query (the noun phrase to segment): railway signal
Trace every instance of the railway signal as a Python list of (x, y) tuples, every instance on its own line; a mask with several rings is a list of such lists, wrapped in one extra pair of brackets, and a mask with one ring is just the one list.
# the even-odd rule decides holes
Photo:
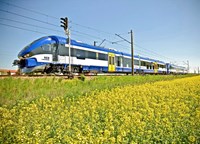
[(68, 28), (68, 18), (66, 17), (64, 18), (60, 18), (61, 20), (61, 27), (63, 27), (65, 31), (65, 33), (68, 37), (68, 39), (66, 43), (68, 43), (67, 47), (66, 45), (64, 46), (69, 48), (69, 77), (72, 76), (71, 71), (71, 45), (70, 47), (71, 43), (70, 34), (70, 30)]
[(61, 19), (60, 23), (61, 21), (61, 25), (60, 26), (64, 28), (65, 32), (68, 28), (68, 18), (66, 17), (64, 18), (59, 18)]

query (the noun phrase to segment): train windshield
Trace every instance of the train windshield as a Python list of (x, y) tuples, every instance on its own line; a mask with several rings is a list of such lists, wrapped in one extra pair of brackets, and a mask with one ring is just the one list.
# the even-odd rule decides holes
[(39, 41), (45, 37), (41, 37), (43, 38), (40, 38), (34, 41), (22, 49), (21, 52), (25, 51), (33, 44)]
[(52, 51), (55, 46), (56, 48), (56, 45), (54, 44), (47, 44), (43, 45), (35, 49), (29, 53), (29, 57), (34, 56), (32, 55), (43, 54), (52, 54)]

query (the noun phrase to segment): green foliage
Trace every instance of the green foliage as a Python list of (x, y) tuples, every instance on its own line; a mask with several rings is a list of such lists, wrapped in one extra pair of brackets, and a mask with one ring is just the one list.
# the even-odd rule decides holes
[(3, 79), (0, 79), (0, 106), (5, 105), (9, 106), (10, 107), (14, 106), (15, 104), (21, 101), (26, 101), (30, 102), (37, 99), (41, 97), (55, 98), (56, 97), (72, 97), (74, 98), (90, 93), (91, 91), (98, 90), (98, 91), (106, 89), (111, 89), (117, 87), (121, 87), (127, 85), (135, 85), (154, 82), (164, 80), (170, 80), (183, 77), (187, 77), (187, 75), (179, 76), (158, 76), (147, 75), (145, 76), (105, 76), (91, 77), (91, 79), (86, 80), (85, 76), (82, 76), (82, 81), (78, 80), (79, 79), (67, 80), (55, 77), (49, 78), (13, 78), (11, 77)]
[(86, 77), (82, 74), (81, 73), (80, 80), (85, 81)]
[[(200, 125), (200, 110), (199, 105), (200, 97), (199, 93), (200, 87), (200, 76), (187, 78), (164, 81), (160, 80), (174, 79), (174, 77), (147, 76), (143, 77), (128, 77), (101, 77), (90, 80), (83, 81), (77, 80), (67, 81), (56, 78), (50, 79), (46, 79), (18, 80), (19, 84), (23, 87), (26, 94), (31, 93), (28, 97), (23, 96), (20, 101), (11, 108), (4, 106), (0, 107), (0, 143), (89, 143), (200, 143), (200, 133), (199, 129)], [(6, 79), (11, 85), (17, 79)], [(65, 90), (65, 94), (61, 95), (61, 90)], [(23, 91), (18, 91), (15, 94), (19, 93), (23, 94)], [(116, 81), (116, 86), (110, 84)], [(35, 94), (42, 94), (36, 98)], [(12, 100), (13, 94), (9, 95)], [(120, 82), (125, 84), (120, 86)], [(38, 88), (35, 92), (33, 88)], [(36, 99), (31, 99), (32, 95)], [(79, 90), (81, 93), (76, 94)], [(93, 86), (95, 84), (100, 87)]]

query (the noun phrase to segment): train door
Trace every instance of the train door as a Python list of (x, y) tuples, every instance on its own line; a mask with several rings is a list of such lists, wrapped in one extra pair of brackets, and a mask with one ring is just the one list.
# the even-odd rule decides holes
[(168, 63), (166, 63), (166, 73), (169, 74), (170, 74), (170, 64)]
[(52, 51), (53, 61), (58, 61), (58, 44), (54, 44), (52, 47)]
[(115, 54), (111, 53), (108, 53), (108, 71), (110, 72), (114, 72), (115, 70)]
[(153, 63), (154, 67), (154, 73), (158, 73), (158, 66), (157, 62), (155, 62)]

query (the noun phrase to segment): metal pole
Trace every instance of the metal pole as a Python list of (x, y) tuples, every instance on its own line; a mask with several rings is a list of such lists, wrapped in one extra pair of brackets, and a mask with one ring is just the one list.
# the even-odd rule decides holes
[(187, 59), (187, 70), (189, 74), (189, 61)]
[(130, 33), (131, 33), (131, 62), (132, 68), (131, 66), (132, 70), (132, 76), (134, 76), (134, 49), (133, 42), (134, 44), (133, 39), (133, 34), (132, 29)]
[(71, 43), (70, 34), (70, 30), (67, 30), (68, 40), (69, 54), (69, 73), (71, 73)]
[(139, 74), (141, 70), (141, 62), (140, 55), (138, 55), (139, 59)]
[(96, 46), (97, 41), (94, 41), (94, 46)]
[[(131, 72), (133, 77), (134, 73), (134, 47), (133, 34), (132, 30), (128, 33), (131, 33), (131, 42), (122, 37), (118, 34), (114, 34), (119, 37), (125, 41), (131, 44)], [(115, 42), (114, 42), (112, 43), (117, 43)]]

